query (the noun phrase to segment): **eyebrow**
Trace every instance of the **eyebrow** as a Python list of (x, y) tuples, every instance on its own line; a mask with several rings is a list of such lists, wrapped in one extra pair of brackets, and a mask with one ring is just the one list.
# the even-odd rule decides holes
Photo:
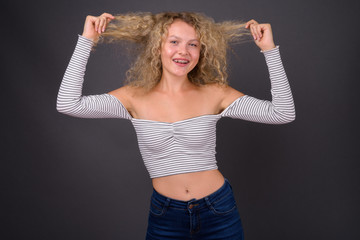
[[(167, 37), (169, 38), (173, 37), (177, 39), (181, 39), (181, 38), (175, 35), (172, 35)], [(197, 39), (191, 39), (188, 41), (198, 41), (199, 43), (199, 40)]]

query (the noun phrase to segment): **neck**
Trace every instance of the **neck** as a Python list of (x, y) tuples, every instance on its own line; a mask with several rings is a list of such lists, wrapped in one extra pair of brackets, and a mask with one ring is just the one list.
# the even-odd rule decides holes
[(183, 91), (187, 90), (192, 87), (193, 87), (193, 85), (189, 80), (187, 76), (182, 77), (172, 76), (165, 76), (163, 75), (160, 80), (156, 87), (159, 91), (170, 93), (179, 93)]

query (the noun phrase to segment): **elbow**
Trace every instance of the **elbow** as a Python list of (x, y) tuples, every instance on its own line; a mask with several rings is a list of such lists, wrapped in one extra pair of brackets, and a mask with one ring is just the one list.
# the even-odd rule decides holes
[(287, 124), (292, 122), (295, 121), (296, 118), (295, 109), (291, 108), (293, 109), (288, 109), (287, 111), (283, 110), (282, 111), (276, 110), (272, 113), (274, 124)]
[(296, 117), (296, 112), (294, 107), (293, 106), (291, 113), (290, 115), (289, 113), (289, 123), (295, 121)]
[(56, 108), (57, 112), (62, 113), (62, 110), (61, 105), (59, 101), (59, 99), (57, 99), (56, 106)]
[(57, 112), (67, 115), (75, 117), (80, 117), (81, 115), (80, 113), (84, 111), (84, 107), (81, 101), (78, 101), (78, 99), (71, 99), (71, 100), (63, 98), (61, 98), (57, 100), (56, 107)]
[(66, 101), (65, 103), (63, 96), (62, 98), (60, 91), (57, 96), (56, 103), (56, 108), (57, 112), (61, 113), (65, 113), (64, 111), (65, 107), (64, 109), (64, 104), (66, 104)]
[(59, 94), (57, 98), (56, 105), (56, 110), (60, 113), (68, 115), (72, 115), (76, 110), (80, 105), (81, 107), (81, 102), (79, 98), (75, 98), (66, 96), (62, 94)]
[(296, 117), (295, 114), (289, 118), (286, 123), (290, 123), (294, 121), (295, 121)]
[(281, 118), (281, 124), (287, 124), (292, 122), (295, 121), (296, 117), (295, 110), (293, 113), (284, 115)]
[(61, 105), (60, 107), (58, 103), (56, 106), (56, 108), (57, 112), (61, 113), (65, 113), (63, 109), (62, 110)]
[(292, 117), (290, 122), (291, 122), (295, 121), (296, 117), (295, 111)]
[(65, 106), (63, 106), (58, 102), (57, 101), (56, 108), (57, 112), (64, 114), (67, 114), (68, 113), (64, 107)]
[(80, 98), (76, 97), (68, 96), (59, 93), (59, 94), (56, 101), (56, 108), (57, 112), (68, 115), (72, 116), (76, 116), (77, 111), (79, 111), (82, 107), (83, 109), (83, 102), (81, 96)]
[(57, 112), (64, 114), (69, 115), (71, 114), (74, 108), (73, 104), (70, 103), (66, 101), (62, 101), (61, 99), (58, 99), (56, 104), (56, 108)]
[(56, 104), (56, 108), (57, 112), (61, 113), (65, 113), (64, 108), (65, 110), (64, 105), (64, 104), (58, 96)]

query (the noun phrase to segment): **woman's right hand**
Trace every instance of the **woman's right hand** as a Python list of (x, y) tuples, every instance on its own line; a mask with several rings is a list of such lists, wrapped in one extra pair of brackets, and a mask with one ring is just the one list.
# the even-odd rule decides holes
[(86, 18), (82, 35), (83, 36), (95, 42), (97, 42), (102, 32), (104, 32), (109, 22), (115, 18), (114, 16), (108, 13), (104, 13), (98, 17), (89, 15)]

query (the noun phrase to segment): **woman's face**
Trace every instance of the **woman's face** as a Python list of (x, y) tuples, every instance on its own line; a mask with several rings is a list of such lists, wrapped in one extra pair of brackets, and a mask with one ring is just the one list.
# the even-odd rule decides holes
[(198, 37), (194, 28), (190, 25), (180, 20), (175, 20), (170, 26), (168, 30), (168, 35), (163, 40), (161, 46), (161, 58), (162, 64), (163, 76), (170, 76), (177, 77), (186, 76), (197, 64), (199, 60), (200, 52), (200, 43)]

